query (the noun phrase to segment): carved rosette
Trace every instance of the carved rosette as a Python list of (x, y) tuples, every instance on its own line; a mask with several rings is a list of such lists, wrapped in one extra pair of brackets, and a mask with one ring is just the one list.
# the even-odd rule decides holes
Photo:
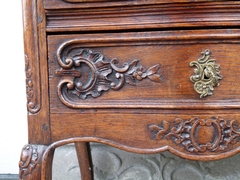
[(33, 145), (25, 145), (22, 150), (22, 151), (19, 163), (19, 177), (22, 178), (24, 174), (24, 176), (31, 174), (33, 170), (36, 166), (38, 158), (38, 154), (37, 147)]
[(58, 94), (61, 100), (65, 102), (67, 97), (74, 95), (81, 99), (85, 99), (91, 96), (95, 98), (101, 96), (103, 91), (114, 90), (118, 90), (122, 88), (125, 83), (136, 87), (137, 82), (147, 78), (155, 82), (160, 82), (163, 80), (162, 76), (157, 73), (160, 67), (158, 64), (151, 67), (147, 69), (140, 65), (139, 64), (139, 60), (134, 60), (129, 63), (124, 63), (122, 67), (118, 67), (118, 59), (113, 59), (110, 61), (105, 60), (102, 54), (86, 49), (76, 48), (65, 52), (61, 52), (58, 60), (59, 64), (62, 68), (56, 71), (57, 76), (62, 77), (58, 85)]
[(153, 135), (155, 140), (159, 140), (164, 139), (171, 140), (173, 143), (178, 145), (190, 152), (197, 152), (202, 153), (208, 151), (215, 152), (222, 151), (228, 148), (229, 144), (234, 144), (240, 140), (240, 131), (238, 131), (238, 123), (234, 120), (225, 120), (217, 117), (213, 117), (209, 119), (192, 118), (189, 120), (184, 120), (180, 118), (176, 118), (174, 122), (170, 122), (163, 120), (161, 125), (150, 125), (149, 128)]
[(201, 98), (212, 95), (215, 86), (219, 86), (219, 80), (223, 79), (222, 78), (222, 76), (220, 74), (219, 68), (220, 66), (219, 65), (215, 63), (215, 59), (211, 59), (210, 56), (211, 53), (210, 50), (206, 50), (205, 52), (202, 52), (202, 56), (198, 61), (194, 61), (190, 63), (190, 66), (196, 66), (196, 68), (194, 70), (195, 75), (191, 76), (190, 79), (194, 84), (194, 88), (197, 93), (200, 94), (200, 98)]

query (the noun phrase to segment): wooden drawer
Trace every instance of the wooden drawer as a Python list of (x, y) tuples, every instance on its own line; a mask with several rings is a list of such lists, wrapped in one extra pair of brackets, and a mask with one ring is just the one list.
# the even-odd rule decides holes
[[(192, 1), (190, 0), (170, 0), (172, 1), (166, 0), (157, 1), (159, 0), (146, 1), (144, 0), (133, 1), (125, 0), (121, 1), (103, 0), (44, 0), (44, 5), (45, 9), (56, 9), (79, 8), (83, 8), (102, 7), (110, 7), (127, 6), (146, 5), (169, 4), (167, 5), (172, 4), (178, 3), (182, 4), (183, 3), (188, 3)], [(195, 2), (210, 2), (207, 0), (198, 0)]]
[[(90, 140), (99, 141), (99, 140), (126, 150), (133, 150), (139, 152), (158, 152), (168, 149), (178, 155), (192, 159), (200, 159), (196, 154), (202, 159), (225, 157), (238, 151), (239, 135), (238, 129), (240, 101), (240, 91), (237, 85), (240, 83), (238, 67), (240, 63), (238, 53), (240, 49), (239, 40), (240, 30), (231, 30), (206, 30), (123, 33), (98, 34), (54, 35), (48, 36), (49, 81), (50, 87), (50, 105), (52, 136), (53, 141), (74, 137), (85, 137)], [(124, 139), (125, 135), (129, 136), (129, 140)], [(134, 132), (136, 128), (138, 132)]]
[(100, 1), (54, 0), (45, 0), (46, 16), (46, 28), (47, 32), (55, 33), (56, 32), (70, 32), (72, 31), (77, 32), (88, 31), (121, 30), (127, 31), (138, 30), (146, 31), (146, 29), (153, 30), (161, 28), (162, 29), (176, 29), (193, 28), (220, 27), (238, 26), (240, 21), (240, 2), (234, 1), (213, 1), (199, 0), (193, 3), (188, 0), (176, 0), (172, 1), (164, 0), (159, 1), (155, 0), (151, 1)]
[[(240, 64), (238, 57), (239, 46), (238, 42), (239, 30), (204, 30), (200, 31), (180, 31), (158, 32), (134, 33), (85, 35), (48, 36), (49, 50), (49, 71), (51, 111), (55, 113), (60, 112), (67, 107), (71, 107), (67, 111), (72, 112), (74, 108), (142, 108), (205, 109), (216, 109), (239, 108), (240, 91), (237, 85), (240, 81), (239, 77), (239, 72), (237, 68)], [(198, 81), (192, 82), (189, 78), (199, 74), (196, 72), (197, 65), (190, 65), (191, 62), (196, 62), (203, 57), (216, 60), (212, 63), (220, 66), (220, 71), (219, 75), (215, 74), (219, 78), (219, 88), (217, 82), (216, 87), (206, 87), (202, 93), (197, 93), (194, 89), (194, 85)], [(212, 97), (203, 93), (206, 89), (209, 94), (213, 93)], [(206, 50), (209, 51), (209, 56), (205, 57)], [(76, 62), (83, 64), (83, 70)]]

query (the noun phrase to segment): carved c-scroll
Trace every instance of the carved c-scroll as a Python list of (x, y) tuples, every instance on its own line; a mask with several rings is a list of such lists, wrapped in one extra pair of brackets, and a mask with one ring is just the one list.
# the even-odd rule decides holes
[(160, 67), (158, 64), (151, 67), (147, 69), (140, 65), (139, 64), (139, 60), (133, 60), (132, 62), (123, 64), (122, 67), (118, 67), (118, 59), (113, 59), (110, 61), (105, 60), (102, 54), (88, 50), (90, 49), (74, 48), (64, 52), (60, 52), (60, 56), (58, 53), (58, 63), (62, 68), (57, 70), (56, 73), (57, 76), (62, 77), (58, 85), (58, 94), (62, 102), (66, 105), (70, 102), (67, 102), (66, 97), (71, 96), (76, 96), (81, 99), (86, 99), (89, 95), (95, 98), (101, 96), (102, 91), (107, 91), (111, 89), (116, 91), (122, 88), (125, 83), (136, 87), (137, 82), (147, 78), (152, 81), (157, 82), (161, 82), (163, 79), (163, 77), (157, 73)]
[(213, 117), (209, 119), (192, 118), (189, 120), (184, 120), (180, 118), (176, 118), (174, 122), (170, 122), (163, 120), (161, 125), (150, 125), (149, 128), (153, 135), (155, 140), (159, 140), (163, 139), (172, 140), (172, 142), (183, 147), (190, 152), (198, 152), (202, 153), (206, 151), (216, 152), (226, 150), (230, 144), (234, 144), (239, 141), (240, 135), (240, 131), (237, 131), (238, 125), (235, 120), (225, 120), (217, 117)]
[(24, 176), (25, 176), (32, 173), (33, 170), (36, 166), (38, 158), (38, 154), (37, 147), (33, 145), (25, 145), (22, 150), (22, 151), (19, 163), (19, 176), (22, 180), (24, 174)]

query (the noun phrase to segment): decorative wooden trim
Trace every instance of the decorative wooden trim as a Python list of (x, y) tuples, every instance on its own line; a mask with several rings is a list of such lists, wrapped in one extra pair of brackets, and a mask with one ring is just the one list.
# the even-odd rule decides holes
[(49, 153), (49, 156), (47, 160), (47, 165), (43, 166), (41, 162), (46, 161), (43, 158), (45, 152), (48, 147), (49, 146), (46, 146), (38, 144), (28, 144), (24, 146), (21, 153), (19, 164), (19, 179), (22, 180), (42, 180), (41, 173), (41, 171), (45, 171), (47, 175), (47, 180), (53, 179), (51, 178), (52, 172), (52, 163), (54, 152), (55, 149), (54, 148), (51, 152), (47, 152)]
[(26, 85), (27, 101), (27, 108), (29, 112), (33, 113), (37, 113), (40, 109), (41, 105), (37, 103), (40, 101), (35, 99), (35, 95), (36, 91), (34, 94), (34, 85), (33, 81), (32, 76), (33, 75), (28, 56), (25, 53), (25, 65), (26, 81)]
[(33, 170), (36, 166), (38, 158), (39, 158), (38, 155), (37, 147), (33, 145), (25, 145), (22, 150), (20, 159), (19, 164), (19, 178), (22, 179), (23, 179), (23, 176), (26, 176), (32, 173)]
[[(184, 120), (180, 118), (176, 118), (174, 122), (170, 122), (163, 120), (161, 125), (149, 125), (148, 129), (152, 132), (154, 139), (158, 141), (164, 139), (171, 140), (173, 143), (182, 147), (186, 150), (190, 152), (196, 152), (203, 153), (207, 151), (216, 152), (223, 151), (229, 148), (230, 145), (235, 143), (240, 140), (240, 131), (236, 130), (238, 128), (238, 123), (234, 120), (225, 120), (217, 117), (213, 117), (209, 119), (192, 118), (189, 120)], [(205, 138), (200, 140), (198, 137)], [(198, 136), (199, 133), (202, 136)]]
[[(30, 114), (35, 114), (39, 112), (41, 108), (41, 93), (40, 72), (39, 55), (38, 57), (39, 47), (39, 41), (38, 36), (36, 36), (37, 31), (38, 33), (37, 20), (37, 3), (36, 1), (24, 0), (23, 2), (24, 16), (23, 14), (24, 21), (23, 19), (24, 31), (24, 40), (25, 62), (26, 82), (27, 102), (27, 106), (28, 112), (32, 113)], [(32, 20), (31, 18), (27, 17), (32, 17)]]
[[(110, 61), (106, 61), (102, 54), (87, 49), (83, 49), (77, 48), (78, 49), (68, 50), (68, 52), (61, 52), (58, 55), (58, 62), (62, 68), (62, 69), (56, 71), (57, 76), (62, 77), (58, 85), (58, 95), (61, 101), (67, 106), (72, 103), (68, 99), (69, 93), (81, 99), (86, 99), (89, 95), (95, 98), (101, 96), (102, 91), (107, 91), (111, 89), (116, 91), (121, 89), (125, 84), (136, 86), (138, 81), (140, 81), (146, 78), (154, 82), (160, 82), (164, 80), (162, 76), (157, 73), (160, 67), (158, 64), (151, 67), (147, 69), (140, 65), (138, 66), (139, 60), (134, 60), (129, 63), (124, 63), (122, 68), (117, 66), (118, 62), (117, 58)], [(89, 70), (81, 70), (82, 63), (85, 68)], [(88, 75), (88, 78), (81, 79), (82, 74), (84, 76)]]

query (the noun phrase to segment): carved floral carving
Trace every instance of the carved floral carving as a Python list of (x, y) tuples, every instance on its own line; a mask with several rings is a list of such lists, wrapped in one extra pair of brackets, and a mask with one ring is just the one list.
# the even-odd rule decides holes
[[(159, 140), (163, 139), (172, 140), (172, 142), (183, 147), (188, 151), (191, 152), (220, 151), (227, 149), (230, 144), (235, 144), (239, 139), (240, 135), (240, 131), (238, 131), (238, 123), (234, 120), (225, 120), (217, 117), (213, 117), (209, 119), (192, 118), (189, 120), (184, 120), (180, 118), (176, 118), (174, 122), (170, 122), (163, 120), (161, 125), (150, 125), (149, 128), (153, 135), (155, 140)], [(199, 139), (199, 133), (202, 133), (202, 136), (206, 139)]]
[(20, 168), (19, 172), (19, 176), (21, 179), (24, 174), (25, 176), (32, 173), (33, 169), (36, 167), (38, 156), (37, 147), (36, 147), (32, 145), (27, 145), (23, 147), (19, 163), (19, 168)]
[(69, 51), (64, 57), (57, 59), (62, 69), (56, 71), (56, 75), (62, 78), (58, 86), (58, 96), (65, 96), (64, 93), (70, 93), (77, 96), (81, 99), (86, 99), (89, 95), (95, 98), (101, 96), (103, 91), (114, 90), (118, 90), (122, 88), (124, 84), (128, 84), (132, 86), (136, 86), (137, 82), (147, 78), (154, 82), (161, 82), (163, 79), (163, 77), (157, 73), (160, 67), (158, 64), (146, 69), (143, 66), (139, 65), (139, 60), (134, 60), (128, 63), (124, 63), (121, 68), (118, 65), (118, 59), (113, 59), (110, 61), (105, 60), (102, 54), (86, 49), (76, 49)]
[(202, 52), (202, 56), (198, 61), (194, 61), (190, 63), (190, 66), (196, 66), (196, 68), (194, 70), (195, 75), (191, 76), (190, 79), (194, 84), (194, 88), (197, 93), (200, 94), (200, 98), (202, 98), (213, 94), (213, 91), (215, 86), (219, 86), (219, 79), (220, 81), (222, 79), (222, 75), (221, 77), (219, 69), (220, 66), (215, 63), (215, 59), (210, 59), (210, 54), (211, 54), (210, 50), (206, 50), (205, 52)]

